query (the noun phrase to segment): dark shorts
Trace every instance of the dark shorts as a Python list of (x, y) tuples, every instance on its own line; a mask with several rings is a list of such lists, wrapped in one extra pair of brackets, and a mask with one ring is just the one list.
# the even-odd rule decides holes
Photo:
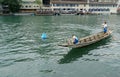
[(78, 39), (75, 39), (73, 43), (76, 44), (78, 43)]
[(107, 27), (104, 28), (104, 33), (108, 32), (107, 31)]

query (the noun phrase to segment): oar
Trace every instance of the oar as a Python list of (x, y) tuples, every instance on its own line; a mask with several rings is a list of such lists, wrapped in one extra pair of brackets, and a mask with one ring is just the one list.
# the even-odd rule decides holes
[[(111, 33), (113, 32), (113, 28), (112, 30), (109, 26), (108, 30), (112, 32)], [(111, 35), (113, 40), (118, 40), (112, 35)]]
[(112, 34), (112, 39), (114, 40), (118, 40), (113, 36)]
[(67, 41), (68, 45), (72, 44), (72, 40), (71, 39), (67, 39)]

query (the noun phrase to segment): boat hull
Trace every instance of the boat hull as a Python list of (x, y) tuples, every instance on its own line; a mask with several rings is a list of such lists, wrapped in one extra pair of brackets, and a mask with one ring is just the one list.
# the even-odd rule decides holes
[(79, 43), (78, 44), (68, 43), (60, 44), (59, 46), (65, 47), (76, 48), (84, 47), (85, 46), (90, 45), (99, 41), (103, 40), (107, 38), (111, 35), (112, 31), (109, 30), (107, 33), (101, 32), (100, 32), (96, 34), (85, 37), (84, 38), (80, 38)]

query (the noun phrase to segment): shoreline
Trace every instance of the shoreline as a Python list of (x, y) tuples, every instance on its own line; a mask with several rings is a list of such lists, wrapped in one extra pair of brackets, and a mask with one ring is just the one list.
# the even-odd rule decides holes
[(82, 15), (120, 15), (119, 13), (43, 13), (39, 14), (33, 13), (14, 13), (10, 14), (0, 14), (0, 16), (58, 16), (69, 15), (72, 16), (70, 15), (74, 16), (73, 15), (77, 16)]

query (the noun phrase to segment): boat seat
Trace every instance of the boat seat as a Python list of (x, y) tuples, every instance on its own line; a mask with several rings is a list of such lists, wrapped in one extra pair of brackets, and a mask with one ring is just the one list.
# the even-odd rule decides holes
[(89, 37), (89, 41), (92, 41), (92, 39), (93, 38)]
[(84, 43), (84, 39), (83, 39), (78, 42), (83, 43)]
[(97, 36), (98, 37), (100, 37), (99, 33)]
[(99, 37), (102, 37), (103, 36), (102, 32), (100, 35), (99, 33)]
[(97, 35), (99, 39), (103, 36), (100, 34)]
[(98, 35), (95, 36), (96, 40), (100, 39), (99, 38)]
[(90, 37), (88, 37), (87, 36), (86, 41), (91, 41)]
[(91, 38), (90, 36), (91, 40), (91, 41), (96, 39), (92, 36)]
[(96, 39), (96, 36), (93, 36), (94, 40)]
[(107, 35), (108, 35), (108, 33), (104, 33)]
[(99, 35), (92, 36), (94, 37), (94, 40), (98, 40), (100, 37), (97, 36)]
[(87, 39), (84, 39), (84, 42), (87, 42)]

